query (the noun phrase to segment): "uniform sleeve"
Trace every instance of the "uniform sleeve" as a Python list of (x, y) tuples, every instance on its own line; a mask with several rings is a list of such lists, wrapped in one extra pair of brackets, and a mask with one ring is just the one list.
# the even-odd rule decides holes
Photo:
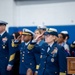
[(8, 44), (9, 48), (9, 59), (8, 64), (13, 65), (15, 56), (15, 54), (17, 50), (17, 46), (14, 42), (14, 40), (12, 36), (9, 36), (9, 40)]
[(29, 51), (33, 51), (34, 53), (36, 63), (36, 67), (35, 72), (38, 73), (39, 66), (40, 60), (40, 50), (41, 50), (40, 46), (36, 44), (36, 42), (31, 41), (27, 48), (28, 48)]
[(38, 73), (40, 61), (40, 54), (36, 53), (35, 55), (36, 67), (35, 72)]
[(36, 68), (35, 72), (38, 73), (40, 61), (40, 51), (41, 53), (40, 49), (41, 50), (40, 46), (36, 45), (34, 49), (33, 49), (35, 57), (36, 63)]
[(62, 47), (60, 47), (58, 51), (58, 57), (59, 65), (59, 69), (60, 73), (59, 71), (60, 74), (58, 75), (66, 75), (67, 67), (67, 61), (64, 48)]

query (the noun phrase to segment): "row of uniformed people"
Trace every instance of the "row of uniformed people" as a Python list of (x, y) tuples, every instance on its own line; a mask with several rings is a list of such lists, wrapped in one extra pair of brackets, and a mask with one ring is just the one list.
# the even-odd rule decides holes
[[(60, 63), (58, 64), (58, 62), (60, 62), (61, 61), (62, 62), (64, 60), (64, 62), (63, 63), (66, 63), (65, 59), (59, 60), (60, 58), (65, 58), (66, 56), (63, 57), (62, 56), (61, 54), (63, 53), (61, 51), (58, 51), (59, 50), (58, 48), (60, 47), (54, 47), (54, 46), (52, 46), (54, 49), (50, 50), (50, 48), (48, 48), (48, 52), (46, 52), (47, 51), (47, 47), (44, 46), (48, 46), (48, 43), (49, 43), (50, 39), (53, 39), (52, 41), (54, 42), (57, 42), (55, 41), (57, 37), (55, 37), (57, 33), (57, 31), (54, 30), (53, 32), (54, 32), (54, 33), (51, 33), (51, 28), (46, 31), (47, 33), (45, 33), (45, 41), (46, 42), (45, 45), (42, 45), (44, 43), (44, 39), (42, 40), (42, 37), (39, 38), (36, 42), (35, 48), (33, 48), (35, 43), (32, 43), (32, 45), (29, 44), (31, 40), (32, 41), (32, 38), (33, 38), (33, 32), (30, 31), (30, 30), (25, 29), (23, 30), (24, 33), (23, 33), (23, 38), (21, 40), (24, 40), (25, 42), (21, 43), (20, 46), (17, 46), (18, 42), (17, 40), (15, 40), (15, 44), (13, 38), (11, 38), (6, 35), (6, 36), (3, 37), (0, 37), (1, 39), (0, 39), (3, 42), (0, 44), (1, 46), (0, 47), (1, 49), (0, 48), (1, 52), (0, 52), (2, 54), (2, 56), (4, 56), (4, 58), (6, 58), (8, 62), (6, 63), (6, 62), (4, 62), (5, 60), (2, 61), (1, 65), (3, 64), (3, 65), (6, 64), (6, 66), (3, 66), (3, 67), (2, 66), (0, 71), (1, 75), (9, 75), (7, 73), (10, 73), (8, 71), (10, 71), (12, 69), (12, 67), (15, 68), (13, 67), (14, 64), (13, 63), (14, 62), (15, 53), (17, 50), (20, 50), (20, 73), (21, 75), (24, 74), (25, 75), (28, 69), (28, 68), (31, 68), (31, 69), (33, 72), (30, 73), (36, 72), (36, 73), (39, 72), (38, 75), (48, 75), (46, 71), (45, 74), (44, 74), (44, 71), (47, 70), (45, 68), (52, 64), (47, 65), (48, 63), (47, 62), (49, 62), (56, 66), (55, 66), (50, 67), (51, 71), (48, 72), (48, 73), (50, 73), (49, 75), (53, 75), (53, 73), (54, 73), (54, 75), (58, 75), (59, 72), (61, 72), (60, 74), (65, 74), (65, 73), (61, 73), (66, 71), (66, 64), (63, 65), (63, 64)], [(37, 38), (42, 33), (43, 34), (44, 32), (42, 33), (41, 29), (39, 30), (38, 28), (35, 32), (35, 38)], [(0, 23), (1, 30), (3, 26), (3, 28), (6, 27), (6, 25), (8, 23), (2, 21)], [(60, 69), (61, 69), (61, 71), (58, 72), (58, 71), (56, 71), (54, 70), (56, 67), (58, 67), (59, 64), (59, 67), (61, 67)], [(7, 59), (7, 55), (3, 53), (4, 52), (6, 51), (7, 53), (9, 53), (8, 59)], [(5, 29), (4, 30), (0, 31), (0, 33), (4, 34), (5, 33)], [(41, 50), (42, 47), (46, 48), (46, 51), (45, 52), (43, 50)], [(41, 69), (39, 69), (39, 63), (42, 65), (42, 67), (40, 66)], [(45, 57), (45, 55), (44, 54), (48, 54), (49, 58), (48, 57)], [(64, 66), (64, 69), (61, 67), (61, 65)], [(43, 61), (40, 62), (40, 58), (41, 58), (41, 60), (43, 60)], [(53, 36), (52, 38), (50, 38), (52, 34)], [(59, 55), (61, 55), (59, 59), (58, 58)], [(58, 46), (56, 45), (57, 43), (55, 43), (56, 46)], [(45, 31), (45, 29), (42, 30)], [(47, 60), (47, 59), (50, 59), (50, 60)], [(57, 70), (60, 68), (57, 68)], [(13, 71), (12, 71), (12, 74), (13, 74)], [(50, 72), (53, 72), (52, 74)], [(55, 35), (54, 33), (56, 33)], [(8, 42), (7, 44), (6, 42)], [(9, 48), (7, 49), (7, 47)], [(31, 50), (32, 48), (33, 50)], [(10, 60), (8, 61), (8, 59)], [(58, 59), (58, 61), (56, 61)], [(45, 61), (47, 61), (46, 63)], [(39, 71), (37, 69), (39, 69)], [(43, 74), (41, 74), (42, 72)], [(39, 34), (38, 34), (39, 31)], [(54, 64), (57, 63), (57, 64)], [(47, 33), (49, 33), (47, 34)], [(2, 50), (2, 49), (4, 49)], [(10, 49), (12, 49), (10, 50)], [(4, 50), (6, 50), (4, 51)], [(57, 52), (55, 53), (55, 52)], [(58, 55), (58, 54), (60, 54)], [(10, 56), (10, 58), (9, 57)], [(3, 58), (3, 57), (1, 59)], [(35, 67), (37, 67), (35, 68)], [(6, 69), (7, 68), (7, 70)], [(63, 69), (63, 71), (62, 70)], [(7, 70), (9, 70), (7, 71)], [(42, 35), (43, 36), (43, 35)], [(49, 36), (50, 36), (50, 37)], [(55, 38), (54, 37), (55, 37)], [(10, 38), (10, 39), (9, 38)], [(54, 39), (53, 39), (54, 38)], [(31, 50), (31, 51), (30, 50)], [(3, 52), (2, 51), (3, 51)], [(53, 53), (53, 54), (52, 54)], [(47, 55), (46, 55), (47, 56)], [(52, 56), (52, 57), (51, 57)], [(44, 57), (44, 58), (43, 58)], [(43, 60), (44, 59), (44, 60)], [(4, 63), (3, 62), (4, 62)], [(46, 66), (47, 65), (47, 66)], [(43, 68), (42, 68), (43, 67)], [(49, 68), (48, 69), (49, 69)], [(61, 68), (62, 68), (62, 69)], [(36, 69), (36, 70), (35, 69)], [(2, 70), (2, 71), (1, 71)], [(53, 71), (52, 70), (53, 70)], [(4, 73), (5, 72), (5, 73)], [(7, 73), (6, 73), (7, 72)], [(3, 74), (2, 74), (3, 73)], [(11, 75), (11, 74), (10, 75)]]
[[(27, 47), (29, 43), (33, 38), (34, 33), (27, 29), (23, 29), (23, 31), (22, 36), (24, 37), (22, 37), (24, 41), (25, 42), (23, 42), (18, 46), (16, 48), (16, 45), (18, 41), (16, 39), (14, 42), (14, 46), (16, 50), (20, 50), (20, 75), (24, 74), (25, 75), (26, 75), (26, 73), (29, 67), (32, 71), (32, 73), (36, 72), (37, 74), (37, 71), (40, 59), (40, 54), (38, 51), (36, 54), (36, 50), (38, 46), (37, 44), (39, 44), (41, 47), (42, 43), (43, 43), (45, 42), (41, 40), (42, 38), (37, 41), (36, 47), (34, 51), (35, 51), (35, 54), (32, 50), (30, 53), (28, 49), (27, 48)], [(35, 37), (37, 37), (37, 35), (41, 34), (41, 31), (40, 30), (36, 30), (35, 33)], [(14, 51), (12, 55), (16, 52)], [(39, 48), (39, 50), (40, 50), (40, 49)], [(10, 59), (11, 59), (11, 58), (10, 57)], [(11, 62), (12, 62), (12, 61), (11, 60)], [(11, 65), (12, 65), (12, 64), (11, 63)]]
[[(15, 68), (13, 67), (15, 54), (16, 51), (14, 50), (19, 50), (16, 48), (17, 46), (18, 43), (16, 42), (17, 43), (15, 46), (14, 44), (14, 40), (13, 36), (9, 35), (6, 31), (6, 25), (9, 23), (2, 21), (0, 21), (0, 75), (11, 75), (10, 70), (11, 72), (12, 67)], [(24, 50), (26, 46), (25, 45), (24, 43), (20, 44), (24, 46), (22, 47), (23, 46), (20, 47), (21, 53), (20, 51), (21, 57), (22, 60), (20, 60), (21, 64), (19, 65), (23, 65), (20, 67), (20, 71), (22, 74), (22, 71), (25, 75), (25, 71), (23, 67), (26, 67), (24, 68), (27, 69), (29, 66), (30, 65), (32, 68), (34, 71), (35, 63), (36, 62), (32, 62), (35, 60), (31, 57), (34, 57), (32, 53), (31, 51), (31, 53), (26, 50), (26, 53), (25, 52), (25, 50)], [(26, 43), (28, 41), (31, 41), (29, 40), (33, 38), (32, 37), (31, 33), (29, 34), (28, 32), (28, 36), (31, 36), (29, 37), (31, 38), (27, 37)], [(24, 60), (25, 62), (27, 60), (26, 64), (25, 65), (22, 64), (24, 64)], [(29, 55), (29, 57), (27, 57), (27, 52)], [(26, 54), (26, 56), (26, 57), (23, 55)], [(25, 61), (24, 58), (26, 58), (26, 59)], [(22, 51), (23, 49), (24, 51)], [(27, 63), (28, 64), (29, 64), (28, 66)], [(13, 71), (12, 74), (13, 75)], [(27, 46), (27, 43), (26, 44)]]
[[(53, 28), (51, 28), (47, 29), (48, 30), (44, 33), (45, 39), (45, 43), (40, 47), (39, 45), (38, 48), (36, 51), (36, 52), (41, 52), (40, 53), (40, 61), (38, 71), (38, 75), (66, 75), (67, 73), (67, 65), (65, 52), (64, 47), (61, 46), (57, 44), (56, 39), (57, 35), (58, 37), (57, 30)], [(35, 51), (34, 51), (36, 46), (37, 40), (44, 34), (40, 35), (35, 39), (33, 40), (32, 41), (28, 46), (28, 50), (31, 51), (33, 50), (35, 53)]]
[[(39, 61), (40, 61), (40, 53), (37, 53), (35, 52), (35, 53), (31, 52), (31, 54), (33, 53), (33, 55), (31, 55), (31, 58), (33, 59), (34, 58), (36, 59), (34, 61), (30, 59), (27, 58), (29, 56), (30, 57), (29, 53), (30, 54), (30, 52), (28, 50), (25, 50), (26, 48), (25, 48), (25, 44), (27, 42), (27, 45), (32, 40), (33, 36), (34, 35), (33, 32), (30, 31), (30, 30), (27, 29), (23, 29), (22, 37), (21, 37), (21, 40), (23, 42), (23, 46), (22, 43), (21, 44), (19, 47), (17, 47), (15, 46), (17, 44), (18, 40), (15, 40), (14, 46), (16, 48), (16, 50), (20, 50), (21, 51), (22, 47), (24, 50), (23, 50), (23, 56), (22, 56), (23, 59), (20, 59), (22, 62), (20, 62), (20, 65), (22, 66), (20, 67), (20, 72), (22, 72), (20, 74), (26, 74), (28, 68), (30, 68), (30, 64), (31, 66), (36, 66), (34, 67), (36, 70), (35, 70), (35, 75), (37, 73), (37, 69), (38, 69)], [(35, 30), (35, 37), (34, 38), (36, 38), (37, 36), (40, 35), (42, 32), (41, 30), (37, 29), (37, 30)], [(38, 45), (41, 46), (44, 43), (44, 40), (42, 40), (42, 38), (41, 38), (37, 42)], [(23, 65), (21, 65), (24, 62), (24, 65), (26, 65), (24, 66), (25, 68), (21, 69), (21, 67), (23, 67)], [(28, 60), (27, 62), (29, 62), (28, 65), (25, 64), (26, 63), (26, 60)], [(24, 59), (24, 55), (25, 55), (25, 58), (27, 58), (27, 59)], [(23, 71), (23, 69), (24, 69), (26, 72)], [(20, 56), (22, 52), (20, 52)], [(35, 64), (31, 63), (34, 62)], [(28, 53), (28, 56), (26, 54)], [(44, 28), (43, 30), (45, 30)], [(31, 39), (29, 40), (29, 38)], [(31, 61), (29, 61), (29, 60), (31, 60)], [(16, 67), (14, 66), (14, 68)], [(21, 49), (20, 49), (21, 46)], [(32, 56), (34, 56), (32, 57)], [(32, 37), (32, 38), (31, 38)], [(37, 46), (37, 45), (36, 45)], [(19, 48), (19, 49), (18, 49)], [(14, 52), (15, 53), (15, 52)], [(13, 55), (13, 54), (12, 54)], [(33, 72), (34, 72), (34, 71)]]
[[(36, 53), (35, 55), (33, 52), (29, 52), (26, 48), (26, 47), (30, 41), (31, 41), (33, 37), (33, 33), (30, 31), (28, 32), (28, 30), (26, 30), (27, 32), (24, 33), (23, 35), (24, 35), (22, 39), (21, 40), (25, 39), (24, 40), (23, 44), (22, 42), (21, 45), (18, 47), (17, 47), (19, 43), (17, 40), (13, 40), (15, 39), (20, 35), (15, 33), (14, 35), (13, 33), (13, 36), (9, 35), (6, 31), (5, 28), (6, 30), (6, 25), (9, 23), (2, 21), (0, 21), (0, 41), (1, 39), (0, 48), (0, 66), (1, 64), (0, 71), (0, 75), (9, 75), (7, 74), (11, 75), (15, 74), (13, 72), (17, 72), (13, 70), (15, 70), (18, 69), (14, 66), (19, 65), (19, 63), (18, 63), (14, 62), (16, 63), (13, 62), (16, 61), (18, 62), (19, 60), (19, 59), (17, 60), (13, 60), (18, 58), (16, 57), (15, 56), (15, 52), (20, 49), (20, 53), (21, 57), (20, 55), (20, 74), (26, 74), (25, 70), (26, 72), (28, 68), (30, 68), (34, 71), (32, 72), (37, 71), (34, 69), (37, 69), (38, 65), (37, 66), (37, 68), (36, 65), (34, 64), (38, 64), (39, 64), (35, 57), (36, 57), (36, 55), (40, 56)], [(11, 73), (10, 74), (11, 69), (13, 69)], [(43, 42), (40, 42), (40, 46), (42, 43)], [(40, 57), (36, 58), (39, 60), (38, 58)], [(41, 35), (40, 31), (39, 32)], [(17, 52), (16, 55), (17, 57)], [(14, 36), (14, 38), (12, 37)], [(16, 74), (18, 73), (15, 73)]]
[[(62, 38), (63, 38), (63, 41), (62, 43), (61, 46), (63, 46), (65, 48), (66, 55), (69, 56), (71, 54), (69, 52), (70, 49), (69, 48), (68, 44), (64, 42), (65, 39), (67, 37), (64, 34), (66, 34), (67, 35), (67, 32), (66, 31), (61, 32), (58, 36), (58, 38), (60, 38), (60, 36), (59, 36), (61, 34), (63, 35)], [(37, 63), (39, 63), (39, 61), (38, 61), (39, 60), (39, 54), (38, 53), (35, 54), (35, 59), (38, 59), (36, 60), (37, 61)], [(41, 45), (40, 44), (42, 45), (44, 41), (43, 40), (39, 42), (39, 40), (37, 41), (37, 44)], [(35, 36), (37, 34), (37, 31), (42, 32), (39, 29), (35, 31)], [(38, 64), (37, 64), (36, 69), (38, 69)], [(44, 28), (43, 30), (45, 30)], [(37, 71), (36, 71), (37, 74)], [(67, 36), (68, 37), (68, 36)], [(59, 39), (58, 40), (59, 40)], [(42, 41), (43, 41), (43, 42)], [(58, 42), (58, 41), (57, 41)], [(39, 43), (38, 42), (39, 42)], [(42, 43), (41, 42), (42, 42)]]
[[(69, 45), (65, 39), (68, 39), (69, 38), (68, 32), (67, 31), (63, 31), (58, 35), (58, 38), (62, 37), (61, 38), (64, 38), (62, 39), (62, 42), (59, 43), (59, 41), (60, 39), (57, 39), (57, 43), (60, 45), (64, 47), (65, 52), (67, 58), (67, 56), (70, 56), (70, 48)], [(36, 50), (34, 51), (35, 52), (34, 55), (35, 55), (35, 59), (37, 63), (37, 65), (36, 65), (36, 69), (38, 69), (39, 68), (39, 65), (38, 64), (39, 64), (39, 60), (41, 60), (39, 58), (40, 57), (40, 54)], [(37, 44), (40, 46), (44, 43), (44, 40), (42, 40), (42, 37), (38, 39), (36, 44)], [(40, 30), (38, 29), (35, 31), (35, 39), (38, 35), (37, 35), (39, 33), (41, 34), (42, 32), (41, 29)], [(45, 29), (42, 30), (45, 31)], [(37, 73), (37, 70), (36, 70), (36, 73)], [(60, 35), (62, 35), (60, 36)], [(56, 38), (57, 38), (57, 37)], [(56, 40), (56, 39), (55, 39)]]
[[(31, 47), (29, 47), (29, 51), (32, 48), (32, 46)], [(24, 33), (24, 34), (27, 34), (27, 33)], [(52, 60), (55, 60), (52, 58)], [(37, 65), (37, 67), (40, 67)], [(36, 50), (34, 49), (34, 50)], [(34, 52), (36, 52), (34, 51)], [(38, 41), (37, 42), (38, 42)], [(43, 64), (43, 63), (42, 64)]]
[[(68, 32), (67, 31), (63, 31), (59, 34), (58, 35), (57, 43), (60, 45), (64, 47), (66, 57), (71, 56), (70, 51), (70, 46), (67, 42), (67, 41), (69, 38)], [(61, 35), (61, 36), (60, 37), (60, 35)], [(75, 49), (74, 48), (74, 50), (75, 50)], [(72, 50), (71, 49), (71, 51), (72, 51)], [(73, 51), (73, 53), (74, 53), (74, 52)]]

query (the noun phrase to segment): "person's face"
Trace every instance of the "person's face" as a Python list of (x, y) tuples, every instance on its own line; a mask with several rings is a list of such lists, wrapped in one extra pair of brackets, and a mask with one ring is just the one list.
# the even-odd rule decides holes
[(46, 31), (41, 29), (41, 31), (40, 29), (41, 33), (45, 33)]
[[(43, 29), (40, 30), (42, 34), (44, 34), (46, 32), (46, 30), (41, 30)], [(43, 35), (42, 37), (43, 40), (45, 37), (44, 35)]]
[(35, 37), (34, 35), (35, 38), (41, 34), (37, 29), (35, 32)]
[(23, 35), (23, 38), (25, 42), (27, 42), (31, 40), (32, 36), (28, 35)]
[(4, 30), (5, 31), (6, 26), (4, 25), (0, 25), (0, 32), (1, 34)]
[(24, 35), (21, 35), (21, 41), (24, 41)]
[(60, 43), (64, 42), (64, 40), (62, 34), (58, 34), (58, 38), (57, 42)]
[(54, 42), (55, 38), (55, 36), (51, 35), (45, 35), (45, 42), (49, 44), (50, 43)]

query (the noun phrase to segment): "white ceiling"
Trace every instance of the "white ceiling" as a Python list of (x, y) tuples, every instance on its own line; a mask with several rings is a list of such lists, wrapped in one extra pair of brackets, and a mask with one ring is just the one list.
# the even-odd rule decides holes
[(57, 2), (64, 2), (67, 1), (65, 2), (71, 1), (75, 1), (75, 0), (13, 0), (16, 1), (46, 1)]
[(35, 4), (39, 4), (52, 3), (56, 3), (67, 2), (71, 2), (75, 1), (75, 0), (13, 0), (15, 1), (17, 5), (21, 5), (26, 4), (26, 5)]

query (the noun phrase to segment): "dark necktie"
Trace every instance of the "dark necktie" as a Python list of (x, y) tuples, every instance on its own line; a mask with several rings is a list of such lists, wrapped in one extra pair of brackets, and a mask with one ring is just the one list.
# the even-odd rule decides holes
[(48, 45), (47, 53), (50, 51), (51, 47), (49, 46)]

